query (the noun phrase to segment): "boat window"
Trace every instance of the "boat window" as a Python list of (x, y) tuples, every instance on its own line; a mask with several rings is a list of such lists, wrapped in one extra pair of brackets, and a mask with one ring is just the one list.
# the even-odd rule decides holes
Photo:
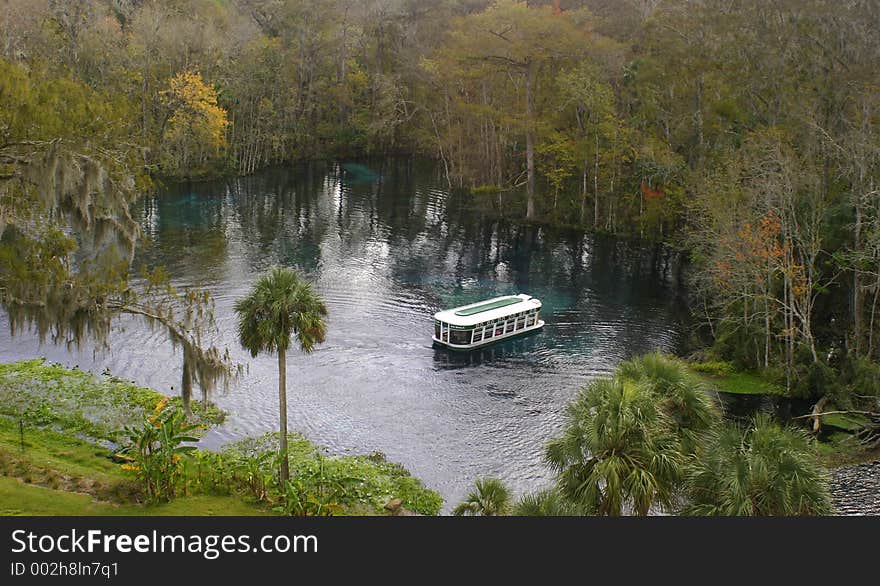
[(439, 322), (435, 323), (435, 332), (434, 337), (438, 339), (440, 339), (441, 327)]
[(477, 342), (482, 340), (483, 338), (483, 331), (481, 330), (475, 330), (473, 336), (473, 342)]
[(470, 343), (472, 330), (451, 330), (450, 337), (450, 343), (455, 344), (460, 344), (462, 345)]
[(507, 322), (505, 330), (506, 333), (512, 332), (514, 328), (514, 321), (510, 321), (508, 322)]

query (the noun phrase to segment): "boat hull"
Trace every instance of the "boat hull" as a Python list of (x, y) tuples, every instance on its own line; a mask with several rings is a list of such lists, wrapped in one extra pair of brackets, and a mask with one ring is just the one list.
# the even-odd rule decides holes
[(500, 335), (471, 344), (463, 345), (451, 344), (438, 339), (432, 336), (432, 340), (435, 346), (441, 346), (448, 349), (456, 351), (468, 351), (492, 345), (496, 343), (501, 342), (532, 333), (540, 331), (546, 323), (540, 319), (535, 325), (531, 327)]

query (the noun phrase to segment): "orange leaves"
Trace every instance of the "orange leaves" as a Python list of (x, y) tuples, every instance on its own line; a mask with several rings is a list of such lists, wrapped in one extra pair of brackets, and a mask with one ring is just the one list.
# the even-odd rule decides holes
[(768, 285), (768, 278), (784, 269), (782, 265), (790, 246), (784, 241), (779, 216), (769, 211), (754, 223), (746, 222), (733, 232), (720, 235), (718, 242), (721, 255), (714, 264), (713, 277), (717, 285), (724, 289), (756, 288), (763, 291)]
[(757, 227), (753, 228), (750, 222), (746, 222), (738, 232), (739, 246), (736, 255), (737, 261), (758, 260), (765, 264), (784, 257), (785, 249), (780, 241), (781, 231), (781, 220), (773, 212), (769, 212), (759, 219)]
[(661, 189), (654, 189), (649, 186), (646, 181), (643, 180), (640, 185), (640, 189), (642, 193), (647, 200), (659, 199), (665, 197), (666, 193)]

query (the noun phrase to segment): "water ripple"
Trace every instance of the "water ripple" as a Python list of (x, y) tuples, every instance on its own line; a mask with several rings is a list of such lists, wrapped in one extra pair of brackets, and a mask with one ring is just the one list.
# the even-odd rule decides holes
[[(226, 183), (191, 184), (148, 199), (138, 214), (155, 243), (140, 259), (167, 265), (176, 285), (205, 285), (215, 297), (220, 344), (228, 347), (235, 359), (249, 364), (246, 375), (215, 401), (230, 414), (225, 424), (207, 434), (201, 444), (212, 448), (241, 437), (274, 430), (277, 425), (277, 365), (274, 356), (251, 358), (237, 345), (232, 305), (272, 263), (293, 266), (312, 279), (330, 309), (327, 341), (308, 357), (293, 351), (288, 362), (290, 426), (337, 453), (382, 451), (441, 492), (450, 507), (464, 497), (476, 477), (499, 476), (518, 492), (538, 489), (551, 480), (542, 458), (544, 443), (562, 428), (565, 404), (589, 379), (607, 374), (626, 357), (655, 348), (674, 350), (682, 330), (676, 292), (660, 277), (645, 268), (638, 251), (611, 241), (555, 234), (480, 220), (478, 215), (449, 199), (435, 170), (408, 171), (394, 166), (376, 169), (383, 182), (340, 183), (338, 169), (284, 169)], [(40, 345), (35, 336), (0, 336), (0, 357), (5, 360), (38, 356), (99, 372), (104, 369), (168, 393), (178, 387), (180, 358), (161, 332), (128, 318), (111, 332), (111, 352)], [(544, 300), (545, 331), (466, 354), (452, 353), (431, 347), (432, 314), (440, 308), (523, 290)], [(9, 332), (5, 314), (0, 317), (0, 331)]]

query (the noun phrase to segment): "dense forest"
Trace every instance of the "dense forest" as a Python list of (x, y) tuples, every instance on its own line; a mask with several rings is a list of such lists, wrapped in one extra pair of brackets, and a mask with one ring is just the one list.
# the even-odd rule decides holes
[(5, 305), (36, 307), (27, 317), (46, 326), (64, 321), (76, 328), (96, 328), (81, 317), (124, 311), (160, 322), (187, 350), (184, 377), (211, 385), (220, 354), (199, 352), (200, 297), (176, 297), (177, 314), (154, 287), (132, 298), (125, 263), (136, 235), (127, 206), (158, 179), (250, 173), (263, 167), (304, 159), (400, 155), (433, 157), (450, 188), (464, 192), (482, 212), (523, 221), (587, 229), (663, 243), (691, 259), (691, 285), (708, 355), (763, 371), (785, 385), (791, 395), (849, 408), (876, 408), (880, 371), (880, 154), (880, 4), (874, 0), (598, 0), (538, 2), (460, 0), (0, 0), (0, 275)]

